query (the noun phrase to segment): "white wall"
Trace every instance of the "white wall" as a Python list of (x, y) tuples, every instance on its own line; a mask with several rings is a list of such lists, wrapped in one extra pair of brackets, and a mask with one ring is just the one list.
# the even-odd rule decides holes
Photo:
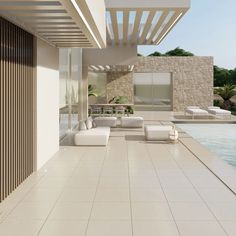
[(47, 44), (43, 40), (37, 39), (37, 93), (37, 169), (41, 168), (59, 149), (59, 51), (58, 49)]
[(137, 45), (133, 46), (107, 46), (107, 48), (103, 49), (97, 49), (91, 48), (83, 49), (83, 64), (84, 66), (95, 65), (130, 65), (134, 64), (138, 61), (137, 52)]

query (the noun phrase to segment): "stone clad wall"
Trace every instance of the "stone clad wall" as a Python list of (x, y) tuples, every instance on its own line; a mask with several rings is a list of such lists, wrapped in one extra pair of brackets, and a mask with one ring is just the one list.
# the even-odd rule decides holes
[(116, 96), (126, 96), (128, 99), (128, 103), (133, 103), (134, 92), (133, 83), (133, 73), (131, 72), (108, 72), (107, 75), (107, 85), (106, 89), (107, 93), (107, 102)]
[(205, 108), (213, 103), (213, 57), (193, 57), (141, 57), (138, 61), (135, 66), (134, 72), (168, 72), (172, 73), (173, 85), (173, 111), (183, 111), (186, 106), (195, 105)]

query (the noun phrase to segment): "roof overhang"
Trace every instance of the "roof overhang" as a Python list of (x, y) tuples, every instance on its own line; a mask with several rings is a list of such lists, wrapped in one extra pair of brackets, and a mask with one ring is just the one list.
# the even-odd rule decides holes
[(133, 44), (134, 45), (157, 45), (161, 43), (161, 42), (171, 30), (184, 15), (190, 7), (190, 0), (105, 0), (106, 4), (107, 30), (107, 43), (111, 45)]
[(88, 0), (0, 0), (0, 15), (1, 15), (27, 31), (48, 42), (48, 43), (57, 47), (88, 47), (102, 48), (106, 47), (106, 34), (105, 11), (105, 5), (103, 0), (96, 1)]

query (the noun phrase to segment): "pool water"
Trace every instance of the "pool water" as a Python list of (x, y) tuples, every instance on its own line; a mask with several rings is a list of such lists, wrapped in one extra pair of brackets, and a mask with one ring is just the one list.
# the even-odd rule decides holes
[(235, 166), (236, 168), (236, 124), (178, 124), (177, 126), (187, 133), (195, 139), (205, 146), (210, 150), (215, 153), (221, 158), (231, 165)]

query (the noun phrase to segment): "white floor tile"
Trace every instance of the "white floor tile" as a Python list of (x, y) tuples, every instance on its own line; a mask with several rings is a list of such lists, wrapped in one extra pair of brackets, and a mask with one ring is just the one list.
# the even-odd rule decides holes
[(43, 221), (38, 220), (20, 219), (22, 220), (12, 219), (8, 219), (0, 224), (0, 235), (3, 236), (36, 236), (38, 232), (43, 224)]
[(153, 189), (142, 189), (134, 188), (136, 189), (131, 189), (131, 201), (136, 202), (166, 202), (166, 199), (162, 189), (161, 188)]
[(104, 188), (98, 188), (95, 199), (95, 202), (128, 202), (130, 201), (129, 190), (128, 188), (123, 189), (113, 188), (106, 189)]
[(223, 227), (229, 236), (235, 236), (236, 234), (236, 221), (222, 221), (220, 222)]
[(25, 219), (34, 220), (39, 220), (46, 219), (50, 212), (53, 207), (53, 203), (47, 203), (43, 202), (37, 203), (32, 203), (25, 202), (21, 203), (14, 209), (13, 210), (8, 217), (10, 219), (17, 219), (21, 220)]
[(157, 235), (164, 236), (179, 236), (179, 233), (177, 228), (174, 222), (172, 221), (134, 221), (133, 224), (133, 228), (134, 236), (159, 236)]
[(211, 212), (210, 211), (204, 204), (205, 203), (197, 202), (170, 202), (170, 204), (171, 210), (175, 219), (175, 220), (179, 221), (192, 220), (190, 221), (196, 220), (194, 221), (200, 220), (205, 221), (209, 220), (213, 220), (215, 219)]
[(236, 204), (231, 202), (209, 202), (207, 203), (209, 207), (217, 218), (218, 220), (223, 221), (236, 221)]
[(136, 202), (132, 203), (132, 218), (135, 220), (171, 220), (173, 219), (167, 203), (163, 202)]
[(199, 195), (195, 190), (196, 189), (190, 188), (164, 188), (164, 191), (168, 201), (171, 202), (202, 202), (202, 200)]
[(73, 220), (48, 220), (45, 224), (40, 232), (39, 236), (67, 236), (65, 235), (72, 236), (85, 236), (88, 221), (83, 221), (77, 220), (71, 221)]
[(114, 202), (110, 203), (106, 202), (104, 203), (100, 203), (96, 202), (93, 207), (91, 217), (92, 220), (129, 220), (131, 219), (130, 208), (130, 203), (118, 202)]
[(181, 222), (177, 222), (177, 223), (181, 236), (201, 236), (199, 235), (208, 236), (225, 236), (227, 235), (222, 228), (217, 222), (213, 221), (185, 221)]
[(76, 188), (74, 189), (67, 189), (63, 191), (59, 199), (60, 204), (61, 203), (66, 202), (93, 202), (95, 195), (95, 189), (84, 188), (78, 189), (80, 188)]
[(89, 223), (87, 231), (86, 236), (132, 236), (132, 232), (131, 221), (124, 221), (126, 220), (120, 221), (115, 221), (111, 220), (107, 221), (95, 221), (93, 220), (89, 222)]
[(81, 202), (79, 203), (75, 202), (69, 203), (61, 203), (59, 201), (51, 213), (49, 217), (50, 220), (88, 220), (91, 212), (92, 207), (92, 203)]

